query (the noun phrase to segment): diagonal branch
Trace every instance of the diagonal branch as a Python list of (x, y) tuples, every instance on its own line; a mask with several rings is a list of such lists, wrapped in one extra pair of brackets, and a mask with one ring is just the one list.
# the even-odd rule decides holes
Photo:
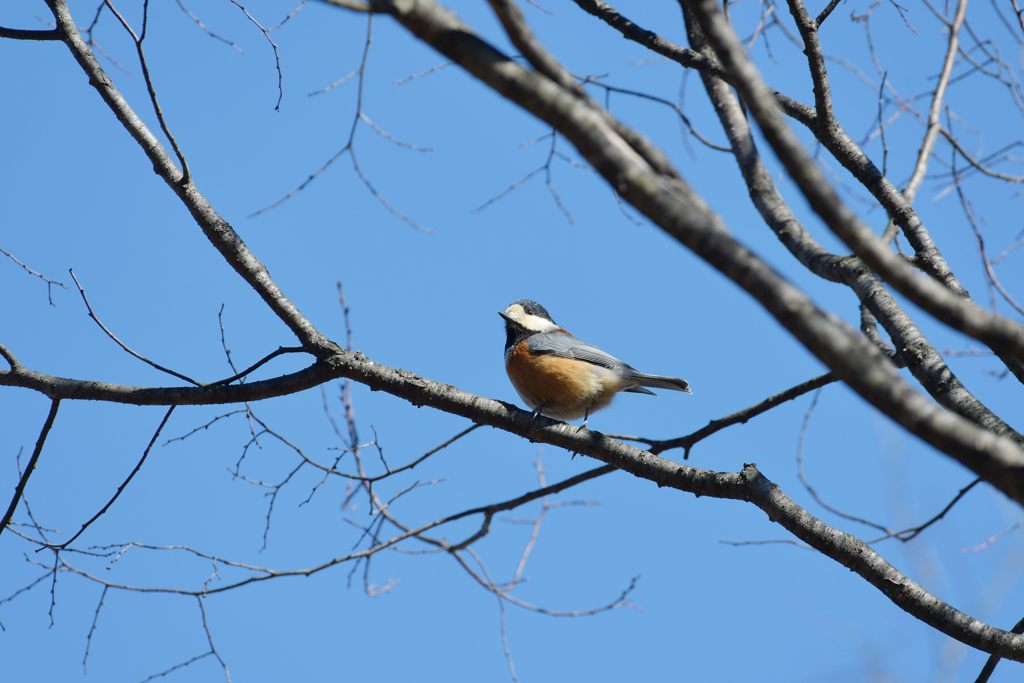
[(684, 448), (684, 459), (688, 459), (692, 448), (697, 443), (726, 428), (736, 424), (744, 424), (751, 419), (777, 406), (839, 380), (837, 376), (830, 372), (813, 378), (769, 397), (758, 403), (721, 418), (712, 420), (705, 426), (687, 435), (671, 439), (650, 442), (650, 452), (657, 454), (673, 448)]
[(934, 89), (928, 115), (926, 132), (919, 149), (917, 159), (911, 177), (903, 191), (908, 202), (912, 202), (920, 185), (924, 179), (928, 161), (932, 153), (936, 139), (941, 131), (940, 115), (945, 95), (956, 60), (959, 46), (959, 32), (966, 16), (967, 0), (959, 0), (954, 18), (947, 28), (947, 49), (937, 83)]
[(152, 106), (158, 120), (160, 127), (173, 149), (181, 167), (181, 177), (179, 181), (182, 185), (188, 184), (191, 176), (187, 161), (181, 149), (171, 131), (164, 117), (149, 70), (143, 47), (148, 28), (149, 8), (149, 0), (143, 0), (143, 15), (141, 32), (137, 33), (109, 0), (104, 0), (104, 5), (108, 8), (132, 39)]
[[(832, 118), (832, 125), (822, 125), (816, 111), (775, 92), (771, 94), (783, 112), (804, 124), (842, 165), (856, 177), (877, 199), (893, 218), (894, 224), (903, 227), (920, 254), (924, 254), (926, 262), (937, 262), (939, 266), (945, 267), (909, 202), (885, 177), (855, 143), (847, 136)], [(723, 70), (716, 60), (674, 44), (656, 34), (637, 25), (600, 0), (574, 0), (582, 9), (604, 21), (630, 39), (686, 67), (721, 78), (733, 85), (737, 85), (737, 75)], [(971, 303), (939, 293), (943, 306), (948, 308), (949, 316), (958, 321), (981, 311), (980, 319), (970, 321), (988, 328), (993, 325), (1004, 329), (995, 335), (1007, 334), (1020, 340), (1019, 333), (1005, 325), (1005, 319), (997, 319)], [(1024, 362), (1003, 354), (1002, 359), (1020, 380), (1024, 382)], [(901, 271), (904, 285), (915, 286), (914, 273), (901, 262), (890, 259), (890, 265)], [(1014, 353), (1020, 356), (1020, 344), (1014, 343)], [(813, 32), (808, 21), (804, 32)], [(869, 230), (861, 236), (871, 237)], [(926, 282), (921, 286), (927, 289), (930, 283)], [(932, 293), (939, 292), (932, 286)]]
[[(738, 241), (682, 180), (661, 174), (621, 138), (605, 118), (543, 76), (527, 70), (480, 39), (472, 30), (436, 3), (426, 0), (408, 5), (385, 3), (396, 19), (416, 35), (514, 103), (557, 128), (622, 196), (668, 233), (739, 285), (854, 390), (905, 428), (956, 459), (1017, 500), (1024, 500), (1024, 451), (1013, 443), (940, 408), (910, 387), (888, 360), (870, 341), (818, 308), (806, 295)], [(952, 295), (937, 283), (930, 282), (946, 294)]]
[[(694, 12), (716, 52), (733, 74), (738, 91), (772, 147), (815, 211), (841, 239), (849, 245), (866, 264), (916, 304), (955, 329), (983, 341), (991, 347), (1024, 360), (1024, 326), (1000, 316), (992, 314), (947, 288), (955, 286), (955, 278), (941, 265), (945, 262), (923, 242), (914, 245), (919, 255), (918, 261), (940, 280), (921, 278), (915, 268), (889, 249), (842, 201), (826, 180), (820, 169), (782, 118), (770, 90), (764, 83), (732, 28), (713, 0), (693, 0), (686, 5)], [(830, 104), (823, 98), (818, 104), (819, 118), (830, 112)], [(821, 97), (828, 92), (823, 83), (815, 88), (816, 96)], [(815, 36), (807, 39), (809, 52), (818, 43)], [(907, 215), (893, 217), (903, 228)], [(798, 0), (791, 0), (795, 7), (804, 8)], [(814, 34), (805, 27), (801, 30), (807, 35)], [(912, 211), (904, 199), (903, 207)]]
[[(651, 146), (633, 131), (622, 137), (625, 126), (609, 124), (610, 115), (597, 111), (540, 74), (526, 70), (478, 38), (470, 29), (435, 3), (426, 1), (409, 4), (382, 3), (408, 29), (508, 98), (558, 128), (623, 196), (652, 220), (750, 293), (807, 347), (862, 396), (913, 433), (947, 453), (1015, 499), (1024, 501), (1024, 452), (1014, 444), (938, 407), (912, 389), (871, 343), (815, 306), (806, 296), (735, 239), (686, 184), (637, 149)], [(328, 375), (343, 376), (383, 388), (421, 405), (429, 392), (434, 406), (486, 422), (471, 406), (471, 395), (458, 392), (459, 399), (409, 383), (415, 376), (371, 363), (359, 356), (341, 352), (296, 311), (226, 222), (216, 224), (222, 230), (211, 237), (222, 253), (311, 348), (327, 360), (291, 377), (309, 380)], [(63, 1), (49, 0), (70, 47), (89, 74), (100, 69), (70, 21)], [(194, 214), (204, 229), (210, 228), (210, 220), (223, 221), (194, 189), (170, 186), (186, 194), (186, 204), (193, 209), (209, 208)], [(118, 115), (134, 114), (100, 71), (93, 81)], [(146, 146), (153, 136), (140, 126), (127, 125), (159, 165), (170, 163), (161, 147)], [(0, 374), (0, 382), (31, 380), (39, 386), (40, 376), (12, 371)], [(203, 394), (182, 394), (208, 402), (217, 391), (232, 393), (233, 388), (216, 387)], [(953, 297), (940, 284), (914, 277)], [(125, 400), (116, 386), (103, 393)], [(167, 397), (149, 393), (148, 402), (157, 402)], [(73, 388), (90, 393), (94, 388), (78, 385)], [(258, 263), (258, 274), (243, 267)], [(56, 389), (43, 381), (41, 386), (52, 392)]]
[(65, 549), (85, 532), (96, 520), (108, 511), (142, 467), (168, 420), (176, 407), (172, 405), (166, 412), (137, 463), (126, 478), (118, 487), (113, 495), (101, 509), (94, 514), (91, 518), (81, 525), (80, 529), (64, 542), (57, 544), (48, 544), (39, 548), (39, 550), (48, 547), (59, 549)]
[(53, 398), (50, 408), (29, 461), (20, 478), (11, 501), (0, 523), (0, 535), (7, 528), (17, 508), (29, 480), (36, 467), (46, 440), (54, 423), (60, 404), (60, 398)]
[[(899, 360), (908, 366), (916, 378), (939, 403), (994, 433), (1007, 435), (1024, 444), (1023, 438), (965, 388), (906, 312), (871, 272), (855, 257), (840, 258), (828, 252), (809, 235), (778, 190), (755, 145), (748, 121), (732, 88), (716, 77), (702, 73), (701, 77), (713, 106), (728, 137), (752, 202), (766, 223), (797, 260), (813, 273), (826, 280), (840, 282), (851, 288), (872, 320), (880, 321), (901, 353)], [(713, 53), (690, 12), (684, 14), (691, 44), (703, 54), (713, 57)]]
[(48, 300), (51, 307), (56, 306), (53, 300), (53, 287), (58, 286), (64, 289), (67, 289), (66, 285), (62, 282), (54, 280), (35, 270), (19, 259), (12, 253), (4, 248), (0, 247), (0, 253), (6, 256), (17, 265), (29, 274), (43, 281), (47, 286)]
[(68, 270), (86, 307), (88, 315), (112, 341), (131, 356), (160, 371), (196, 386), (201, 384), (188, 376), (155, 362), (132, 349), (108, 328), (96, 314), (83, 287), (72, 269)]
[(182, 183), (177, 167), (165, 149), (128, 103), (99, 64), (92, 50), (83, 38), (73, 20), (65, 0), (46, 0), (55, 18), (63, 40), (95, 89), (125, 129), (138, 143), (153, 165), (154, 170), (175, 193), (186, 207), (207, 238), (231, 266), (293, 332), (307, 350), (319, 356), (329, 354), (334, 347), (280, 290), (263, 264), (257, 259), (231, 225), (216, 211), (191, 180)]
[[(651, 31), (640, 26), (621, 14), (602, 0), (574, 0), (580, 8), (603, 21), (618, 31), (626, 38), (646, 47), (652, 51), (683, 66), (730, 81), (732, 77), (717, 61), (710, 59), (696, 51), (676, 44)], [(813, 129), (815, 126), (816, 114), (813, 109), (776, 91), (775, 95), (781, 108), (789, 115)]]

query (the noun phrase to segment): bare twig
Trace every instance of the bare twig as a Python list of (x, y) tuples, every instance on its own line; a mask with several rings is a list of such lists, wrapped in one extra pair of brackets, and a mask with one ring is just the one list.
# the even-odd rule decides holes
[(721, 430), (736, 424), (744, 424), (751, 419), (777, 406), (838, 380), (834, 373), (827, 373), (808, 380), (767, 398), (755, 404), (724, 417), (711, 420), (706, 426), (685, 436), (663, 440), (652, 440), (641, 437), (624, 437), (629, 440), (647, 443), (651, 446), (650, 452), (657, 454), (673, 448), (684, 448), (684, 459), (688, 459), (694, 445)]
[(310, 0), (300, 0), (300, 2), (278, 23), (268, 28), (268, 32), (273, 32), (279, 30), (305, 8), (309, 1)]
[(53, 286), (58, 286), (64, 289), (68, 289), (64, 283), (49, 278), (28, 266), (9, 251), (0, 246), (0, 252), (6, 256), (12, 261), (24, 270), (31, 275), (40, 279), (46, 283), (48, 299), (50, 306), (55, 307), (52, 295)]
[(394, 85), (405, 85), (413, 81), (422, 79), (430, 76), (454, 64), (450, 61), (446, 61), (428, 68), (428, 69), (415, 73), (401, 79), (394, 81)]
[(959, 47), (959, 32), (966, 16), (967, 0), (958, 0), (956, 12), (947, 32), (947, 49), (938, 80), (935, 87), (928, 113), (926, 134), (919, 148), (917, 159), (909, 181), (903, 190), (904, 197), (911, 203), (924, 177), (928, 162), (937, 137), (941, 129), (940, 116), (946, 91)]
[(1024, 183), (1024, 176), (1018, 176), (1002, 173), (991, 168), (982, 161), (975, 158), (963, 147), (952, 133), (946, 127), (941, 127), (940, 132), (943, 136), (968, 163), (976, 170), (989, 177), (1013, 184), (1017, 184)]
[(245, 5), (238, 0), (230, 0), (231, 4), (238, 8), (246, 17), (260, 32), (271, 48), (274, 56), (277, 79), (277, 87), (278, 93), (274, 108), (275, 111), (280, 111), (280, 107), (283, 99), (283, 75), (278, 46), (270, 35), (270, 30), (264, 27), (261, 22), (252, 15)]
[(210, 654), (217, 659), (223, 671), (226, 683), (231, 683), (231, 677), (226, 663), (217, 650), (214, 644), (208, 621), (204, 603), (205, 599), (201, 596), (197, 596), (196, 598), (200, 612), (203, 629), (210, 649)]
[(133, 41), (151, 103), (161, 128), (171, 145), (180, 164), (181, 175), (177, 182), (183, 186), (189, 184), (191, 176), (187, 161), (175, 138), (171, 132), (163, 114), (149, 70), (143, 47), (147, 35), (149, 0), (143, 0), (143, 16), (141, 32), (137, 33), (109, 0), (104, 0), (104, 4), (114, 15)]
[(51, 402), (50, 408), (28, 463), (20, 477), (9, 505), (0, 523), (0, 534), (7, 529), (23, 495), (29, 479), (35, 470), (46, 440), (55, 421), (61, 400), (60, 398), (54, 398)]
[(471, 213), (479, 213), (503, 199), (535, 176), (544, 172), (546, 187), (555, 204), (569, 224), (574, 224), (574, 217), (555, 188), (552, 176), (552, 165), (555, 158), (567, 160), (557, 149), (558, 134), (554, 131), (530, 141), (526, 144), (549, 138), (550, 142), (547, 156), (542, 164), (511, 184), (505, 189), (490, 198), (474, 209)]
[[(1002, 659), (999, 655), (991, 655), (975, 680), (975, 683), (987, 683), (998, 664)], [(1024, 634), (1024, 617), (1013, 626), (1010, 632), (1017, 634)], [(1017, 1), (1012, 0), (1018, 17), (1022, 23), (1022, 30), (1024, 30), (1024, 10), (1017, 9)]]
[(927, 529), (945, 517), (948, 512), (971, 490), (983, 480), (976, 478), (965, 486), (936, 514), (920, 525), (895, 532), (888, 532), (884, 536), (868, 541), (868, 544), (874, 544), (891, 538), (895, 538), (905, 543), (911, 541)]
[(416, 151), (426, 151), (430, 149), (401, 141), (381, 128), (364, 113), (364, 94), (368, 60), (373, 39), (373, 12), (367, 14), (367, 25), (366, 36), (358, 68), (340, 79), (309, 95), (325, 93), (355, 77), (357, 81), (357, 88), (355, 110), (345, 145), (334, 153), (304, 180), (291, 190), (276, 200), (251, 213), (249, 217), (259, 216), (280, 206), (300, 193), (330, 168), (338, 159), (347, 154), (351, 162), (353, 171), (364, 187), (384, 208), (396, 218), (418, 231), (428, 234), (434, 233), (431, 229), (419, 223), (397, 208), (384, 194), (379, 191), (364, 171), (358, 160), (355, 143), (360, 123), (364, 123), (380, 136), (398, 146)]
[[(731, 149), (729, 147), (717, 144), (712, 141), (699, 132), (694, 126), (679, 104), (667, 99), (632, 89), (609, 85), (603, 82), (597, 77), (583, 79), (583, 84), (591, 84), (604, 90), (608, 95), (616, 93), (654, 102), (666, 106), (674, 112), (690, 135), (694, 137), (706, 147), (715, 151), (730, 153)], [(608, 109), (610, 101), (607, 97), (604, 104)]]
[(972, 546), (966, 547), (962, 549), (962, 553), (977, 553), (985, 551), (998, 541), (1020, 529), (1024, 523), (1020, 522), (1016, 522), (1003, 530), (991, 535), (982, 542)]
[(88, 520), (81, 525), (80, 529), (64, 542), (59, 544), (49, 544), (42, 546), (61, 550), (66, 548), (79, 537), (82, 533), (98, 519), (109, 510), (141, 468), (174, 410), (176, 406), (171, 406), (167, 410), (142, 454), (139, 460), (125, 479), (118, 487), (114, 494), (101, 509)]
[(196, 386), (201, 386), (201, 383), (183, 374), (155, 362), (135, 351), (117, 337), (99, 318), (92, 307), (84, 289), (72, 269), (68, 269), (87, 309), (88, 315), (100, 328), (103, 332), (123, 350), (130, 355), (158, 370)]
[(798, 479), (805, 489), (820, 506), (843, 519), (864, 525), (884, 533), (892, 533), (888, 528), (864, 518), (847, 513), (826, 502), (818, 493), (815, 487), (808, 481), (804, 469), (804, 449), (806, 441), (806, 436), (811, 417), (819, 399), (821, 390), (819, 389), (814, 394), (811, 402), (804, 415), (799, 433), (796, 454), (797, 471)]
[(238, 54), (242, 54), (243, 50), (236, 42), (224, 37), (213, 31), (196, 15), (183, 3), (183, 0), (176, 0), (177, 5), (181, 10), (196, 26), (210, 37), (230, 47)]
[(977, 242), (979, 255), (981, 259), (983, 268), (989, 283), (1016, 312), (1024, 316), (1024, 308), (1010, 293), (1005, 287), (997, 275), (987, 253), (984, 237), (977, 223), (973, 206), (964, 192), (960, 182), (960, 175), (957, 171), (956, 164), (957, 149), (954, 149), (952, 162), (953, 182), (959, 202)]
[(285, 295), (270, 276), (266, 268), (254, 255), (232, 226), (213, 207), (193, 184), (181, 185), (182, 174), (165, 148), (131, 107), (99, 64), (89, 44), (84, 40), (64, 0), (47, 0), (47, 4), (64, 37), (63, 41), (89, 79), (90, 84), (145, 153), (154, 170), (175, 193), (189, 211), (207, 239), (219, 250), (227, 262), (260, 297), (275, 314), (296, 336), (306, 349), (321, 357), (330, 353), (331, 345)]
[(96, 629), (100, 613), (104, 605), (104, 603), (109, 587), (103, 586), (98, 603), (94, 613), (90, 628), (86, 637), (86, 645), (82, 661), (83, 674), (87, 674), (87, 664), (93, 639)]

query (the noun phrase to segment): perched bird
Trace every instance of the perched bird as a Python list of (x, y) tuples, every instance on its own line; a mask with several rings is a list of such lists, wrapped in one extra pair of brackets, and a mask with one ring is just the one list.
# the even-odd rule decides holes
[(585, 427), (590, 414), (608, 405), (619, 391), (655, 395), (647, 386), (691, 393), (688, 382), (679, 378), (645, 374), (598, 348), (578, 339), (554, 322), (547, 310), (536, 302), (524, 299), (515, 302), (498, 314), (504, 319), (506, 331), (505, 356), (506, 371), (518, 394), (535, 413), (558, 419), (567, 420), (583, 417)]

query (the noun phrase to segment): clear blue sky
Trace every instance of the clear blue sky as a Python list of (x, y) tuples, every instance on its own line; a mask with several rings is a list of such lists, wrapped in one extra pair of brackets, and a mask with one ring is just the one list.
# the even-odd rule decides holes
[[(146, 47), (165, 113), (203, 191), (266, 264), (280, 286), (327, 335), (345, 337), (334, 283), (344, 280), (357, 346), (372, 358), (480, 394), (519, 403), (501, 367), (503, 332), (496, 312), (522, 296), (542, 301), (562, 325), (646, 371), (684, 376), (695, 395), (624, 396), (590, 423), (605, 432), (675, 437), (825, 370), (745, 295), (646, 221), (632, 222), (596, 174), (556, 158), (551, 180), (573, 221), (566, 221), (540, 174), (481, 212), (473, 210), (545, 162), (549, 131), (453, 67), (399, 83), (444, 61), (385, 18), (375, 20), (365, 83), (364, 112), (390, 135), (431, 152), (401, 148), (361, 124), (354, 147), (364, 173), (393, 206), (433, 232), (425, 235), (400, 221), (366, 190), (346, 155), (290, 201), (256, 218), (249, 214), (286, 194), (346, 143), (352, 121), (357, 81), (308, 97), (358, 67), (367, 19), (311, 3), (272, 36), (279, 45), (285, 92), (279, 113), (273, 53), (237, 8), (226, 1), (189, 4), (209, 28), (239, 45), (241, 53), (201, 32), (172, 2), (153, 3)], [(586, 609), (611, 601), (638, 575), (631, 608), (579, 619), (559, 619), (507, 607), (508, 639), (521, 680), (971, 681), (985, 659), (907, 616), (867, 583), (828, 559), (792, 545), (735, 547), (721, 542), (788, 538), (761, 511), (743, 503), (692, 497), (617, 473), (579, 487), (559, 499), (594, 503), (551, 510), (516, 596), (554, 610)], [(294, 340), (214, 250), (87, 82), (63, 44), (1, 41), (0, 246), (67, 286), (48, 306), (45, 286), (0, 255), (0, 338), (28, 367), (58, 375), (152, 386), (173, 382), (118, 350), (90, 321), (66, 270), (73, 267), (100, 316), (125, 342), (159, 362), (208, 382), (227, 375), (217, 316), (223, 304), (227, 342), (240, 366)], [(370, 598), (345, 564), (307, 579), (282, 578), (207, 599), (210, 630), (234, 680), (508, 681), (496, 600), (447, 557), (383, 553), (372, 563), (371, 581), (394, 589)], [(240, 561), (290, 570), (347, 552), (359, 535), (345, 520), (366, 520), (365, 495), (344, 511), (345, 485), (332, 480), (301, 508), (318, 477), (303, 470), (277, 499), (266, 551), (261, 549), (267, 501), (260, 489), (230, 475), (250, 434), (246, 421), (235, 416), (182, 443), (161, 444), (118, 503), (79, 540), (79, 547), (129, 541), (161, 545), (185, 544)], [(901, 529), (934, 515), (972, 475), (904, 433), (842, 386), (825, 388), (807, 428), (804, 466), (823, 497), (843, 509)], [(909, 545), (879, 545), (889, 560), (955, 607), (1007, 628), (1024, 614), (1020, 531), (975, 549), (1021, 520), (1018, 506), (978, 488), (945, 521)], [(102, 505), (138, 459), (164, 410), (66, 402), (26, 495), (38, 520), (64, 538)], [(402, 498), (395, 512), (413, 524), (523, 493), (536, 485), (535, 459), (552, 482), (594, 466), (592, 461), (484, 428), (433, 458), (396, 486), (439, 480)], [(699, 145), (668, 107), (614, 94), (612, 111), (656, 140), (736, 234), (840, 317), (856, 323), (855, 298), (802, 272), (754, 214), (731, 158)], [(111, 591), (91, 641), (87, 680), (138, 681), (207, 650), (194, 599)], [(84, 649), (101, 590), (94, 583), (61, 574), (51, 629), (49, 582), (0, 605), (0, 653), (4, 681), (80, 681)], [(626, 42), (569, 3), (541, 0), (551, 15), (526, 7), (527, 19), (576, 74), (607, 74), (606, 83), (682, 102), (702, 134), (723, 142), (696, 78)], [(692, 463), (728, 471), (752, 461), (811, 512), (865, 538), (873, 533), (821, 510), (797, 482), (795, 454), (810, 395), (698, 445)], [(376, 430), (390, 463), (406, 462), (467, 426), (466, 421), (356, 387), (354, 404), (363, 441)], [(905, 99), (926, 89), (945, 45), (936, 20), (916, 2), (906, 9), (916, 33), (885, 3), (874, 14), (875, 41), (894, 85)], [(946, 179), (932, 177), (916, 202), (935, 238), (979, 300), (988, 303), (974, 239)], [(975, 77), (953, 85), (951, 97), (973, 149), (988, 154), (1013, 138), (1022, 121), (1003, 89)], [(332, 460), (338, 442), (324, 416), (320, 391), (253, 406), (258, 415), (320, 460)], [(18, 449), (30, 452), (49, 403), (36, 393), (0, 390), (0, 489), (13, 489)], [(212, 573), (210, 563), (132, 550), (113, 566), (80, 560), (108, 579), (143, 586), (199, 586)], [(973, 178), (968, 183), (995, 255), (1022, 230), (1019, 197)], [(94, 37), (117, 63), (103, 62), (136, 110), (155, 127), (131, 45), (108, 14)], [(1020, 418), (1020, 396), (987, 357), (950, 360), (968, 385), (1011, 422)], [(510, 577), (530, 529), (507, 521), (535, 516), (536, 504), (500, 520), (477, 549), (497, 581)], [(877, 113), (873, 88), (832, 62), (837, 111), (857, 138), (871, 131)], [(6, 532), (0, 540), (0, 599), (35, 580), (48, 558)], [(867, 2), (845, 2), (822, 31), (828, 47), (874, 77), (860, 25), (849, 21)], [(756, 51), (774, 85), (805, 102), (812, 96), (798, 52), (775, 30), (771, 57)], [(887, 131), (889, 174), (904, 182), (923, 130), (906, 113)], [(241, 466), (250, 479), (279, 481), (296, 465), (295, 455), (267, 438)], [(622, 12), (678, 41), (683, 35), (675, 3), (620, 2)], [(48, 12), (41, 1), (0, 9), (0, 26), (44, 27)], [(185, 407), (174, 414), (163, 436), (182, 435), (227, 409)], [(452, 2), (461, 17), (507, 49), (483, 2)], [(169, 681), (211, 681), (224, 676), (208, 657), (168, 676)], [(974, 30), (1014, 46), (986, 4), (970, 15)], [(856, 209), (881, 230), (883, 215), (869, 209), (844, 172), (830, 167)], [(248, 9), (269, 26), (282, 20), (292, 4), (253, 1)], [(1020, 253), (998, 271), (1011, 292), (1024, 293)], [(965, 340), (929, 325), (925, 330), (938, 348), (967, 349)], [(76, 20), (88, 24), (96, 4), (74, 2)], [(1017, 680), (1020, 665), (1004, 662), (994, 680)], [(266, 377), (298, 367), (284, 358), (259, 375)], [(777, 173), (782, 190), (806, 214), (794, 188)], [(839, 248), (814, 219), (807, 226), (830, 247)], [(338, 417), (338, 386), (330, 385), (325, 400)], [(127, 18), (139, 22), (137, 2), (121, 2)], [(739, 5), (736, 16), (752, 28), (751, 7)], [(557, 150), (576, 161), (572, 146), (559, 139)], [(465, 525), (444, 532), (453, 539), (473, 527)], [(877, 138), (866, 149), (881, 161)]]

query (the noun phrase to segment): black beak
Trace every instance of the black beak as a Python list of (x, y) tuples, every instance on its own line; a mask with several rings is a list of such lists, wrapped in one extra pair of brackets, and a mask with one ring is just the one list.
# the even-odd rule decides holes
[(507, 322), (511, 323), (514, 322), (512, 318), (503, 311), (499, 311), (498, 314), (500, 316)]

